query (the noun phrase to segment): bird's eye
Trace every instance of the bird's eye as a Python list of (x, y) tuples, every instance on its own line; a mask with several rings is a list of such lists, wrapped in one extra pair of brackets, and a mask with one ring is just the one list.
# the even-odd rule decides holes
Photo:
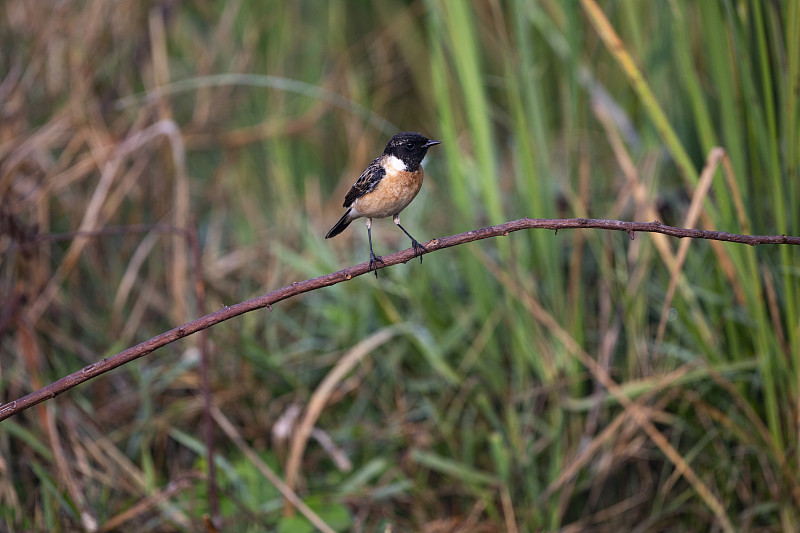
[(410, 150), (411, 149), (413, 149), (414, 144), (410, 141), (406, 143), (406, 148)]

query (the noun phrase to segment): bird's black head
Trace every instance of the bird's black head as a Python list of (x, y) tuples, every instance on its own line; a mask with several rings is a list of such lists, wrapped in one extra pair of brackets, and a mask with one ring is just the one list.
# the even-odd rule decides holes
[(420, 165), (427, 152), (428, 148), (440, 143), (440, 141), (431, 140), (418, 133), (412, 132), (402, 132), (393, 136), (388, 143), (384, 151), (384, 155), (392, 155), (402, 160), (405, 164), (408, 171), (416, 171)]

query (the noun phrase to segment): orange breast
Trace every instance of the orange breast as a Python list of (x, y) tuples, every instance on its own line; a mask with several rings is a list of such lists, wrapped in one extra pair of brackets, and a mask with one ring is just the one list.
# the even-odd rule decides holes
[(357, 199), (354, 204), (356, 210), (365, 217), (378, 218), (388, 217), (401, 212), (417, 195), (423, 183), (423, 171), (421, 166), (416, 172), (399, 171), (389, 171), (381, 180), (373, 191)]

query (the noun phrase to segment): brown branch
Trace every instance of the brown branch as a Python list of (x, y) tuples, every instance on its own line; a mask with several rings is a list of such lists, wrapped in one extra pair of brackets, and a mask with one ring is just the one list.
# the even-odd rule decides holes
[[(368, 272), (369, 264), (365, 262), (346, 269), (289, 285), (265, 295), (231, 306), (227, 306), (212, 313), (175, 328), (75, 372), (23, 397), (0, 406), (0, 421), (39, 403), (52, 398), (88, 380), (148, 354), (165, 345), (245, 313), (266, 307), (271, 309), (271, 305), (297, 295), (352, 279)], [(482, 239), (507, 235), (512, 232), (527, 229), (549, 229), (557, 231), (561, 229), (594, 228), (628, 232), (632, 239), (635, 232), (649, 232), (660, 233), (680, 238), (684, 237), (740, 243), (752, 245), (765, 244), (783, 244), (800, 245), (800, 237), (782, 235), (764, 236), (742, 235), (723, 232), (681, 228), (664, 225), (658, 222), (645, 223), (595, 219), (524, 219), (433, 240), (424, 244), (428, 253)], [(384, 257), (381, 269), (414, 259), (414, 250), (407, 249)]]

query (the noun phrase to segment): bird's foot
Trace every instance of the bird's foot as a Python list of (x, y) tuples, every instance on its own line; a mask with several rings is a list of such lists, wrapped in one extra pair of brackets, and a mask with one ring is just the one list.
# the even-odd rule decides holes
[(377, 268), (378, 263), (385, 265), (381, 257), (375, 255), (371, 250), (370, 254), (370, 258), (368, 272), (374, 270), (376, 279), (378, 276), (377, 272), (378, 266)]
[(427, 248), (414, 239), (412, 237), (412, 248), (414, 249), (415, 257), (419, 255), (420, 261), (422, 264), (422, 252), (428, 252)]

